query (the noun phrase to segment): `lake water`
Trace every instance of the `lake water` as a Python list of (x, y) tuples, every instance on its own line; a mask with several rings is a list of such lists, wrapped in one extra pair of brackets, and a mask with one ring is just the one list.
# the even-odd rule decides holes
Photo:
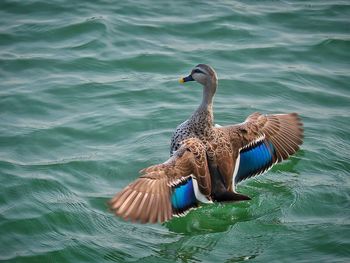
[[(0, 259), (9, 262), (302, 262), (350, 262), (350, 253), (350, 5), (349, 1), (112, 1), (4, 1), (0, 6)], [(219, 77), (219, 87), (215, 99), (215, 122), (223, 125), (241, 122), (252, 112), (273, 113), (297, 112), (302, 116), (305, 128), (305, 141), (298, 154), (282, 164), (276, 166), (265, 175), (245, 181), (237, 189), (253, 198), (248, 202), (207, 205), (191, 212), (185, 218), (178, 218), (164, 224), (144, 225), (125, 222), (109, 212), (106, 203), (113, 195), (137, 177), (140, 169), (166, 160), (169, 155), (170, 137), (176, 126), (187, 118), (200, 103), (201, 89), (197, 83), (178, 84), (178, 77), (187, 75), (197, 63), (207, 63), (215, 68)]]

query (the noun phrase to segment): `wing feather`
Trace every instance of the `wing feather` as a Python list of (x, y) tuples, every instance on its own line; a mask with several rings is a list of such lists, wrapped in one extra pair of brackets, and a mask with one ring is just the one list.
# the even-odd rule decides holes
[[(175, 152), (173, 156), (163, 164), (155, 165), (149, 167), (141, 170), (141, 176), (123, 189), (112, 198), (109, 204), (115, 214), (127, 220), (138, 221), (142, 223), (150, 223), (163, 222), (170, 219), (175, 215), (182, 214), (191, 208), (197, 206), (197, 201), (195, 197), (192, 182), (192, 176), (200, 182), (198, 189), (210, 199), (210, 176), (208, 171), (205, 148), (198, 139), (189, 139), (184, 141), (179, 150)], [(172, 196), (176, 194), (176, 204), (172, 204)], [(182, 191), (175, 191), (181, 187)]]
[(239, 157), (236, 166), (239, 166), (234, 175), (234, 184), (251, 177), (265, 172), (275, 164), (284, 160), (298, 151), (303, 141), (303, 125), (297, 113), (285, 114), (263, 115), (259, 113), (254, 113), (246, 119), (244, 123), (238, 125), (223, 127), (229, 132), (233, 148), (238, 150)]

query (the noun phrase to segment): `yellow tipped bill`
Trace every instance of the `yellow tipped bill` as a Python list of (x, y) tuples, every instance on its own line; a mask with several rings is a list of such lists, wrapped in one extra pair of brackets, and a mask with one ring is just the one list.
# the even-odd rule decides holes
[(193, 75), (189, 75), (189, 76), (182, 78), (179, 79), (179, 82), (182, 83), (190, 81), (194, 81), (193, 77), (191, 76)]

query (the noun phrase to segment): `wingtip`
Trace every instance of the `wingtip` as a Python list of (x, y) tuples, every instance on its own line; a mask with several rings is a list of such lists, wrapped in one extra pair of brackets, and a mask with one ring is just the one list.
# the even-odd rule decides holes
[(124, 188), (111, 199), (107, 203), (110, 210), (117, 216), (124, 220), (143, 224), (150, 223), (152, 224), (164, 222), (172, 218), (172, 213), (169, 194), (170, 194), (167, 184), (167, 178), (163, 176), (157, 177), (153, 172), (143, 176), (142, 176)]

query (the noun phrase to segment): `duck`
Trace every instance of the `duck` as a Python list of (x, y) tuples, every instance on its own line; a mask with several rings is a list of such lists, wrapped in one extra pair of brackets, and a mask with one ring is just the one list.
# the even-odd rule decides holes
[(109, 207), (118, 217), (138, 223), (160, 223), (170, 220), (174, 217), (184, 216), (193, 209), (200, 207), (202, 203), (219, 203), (246, 201), (251, 200), (250, 196), (237, 192), (237, 185), (247, 179), (267, 172), (272, 166), (285, 160), (298, 151), (303, 142), (303, 124), (300, 117), (297, 113), (262, 114), (258, 112), (253, 113), (246, 118), (244, 122), (225, 126), (214, 125), (213, 106), (213, 99), (218, 86), (218, 78), (216, 72), (211, 66), (204, 64), (197, 64), (187, 77), (180, 78), (179, 82), (183, 84), (194, 81), (202, 85), (203, 93), (201, 103), (188, 119), (178, 126), (172, 136), (170, 147), (170, 158), (163, 163), (153, 165), (141, 170), (139, 177), (116, 194), (109, 202)]

